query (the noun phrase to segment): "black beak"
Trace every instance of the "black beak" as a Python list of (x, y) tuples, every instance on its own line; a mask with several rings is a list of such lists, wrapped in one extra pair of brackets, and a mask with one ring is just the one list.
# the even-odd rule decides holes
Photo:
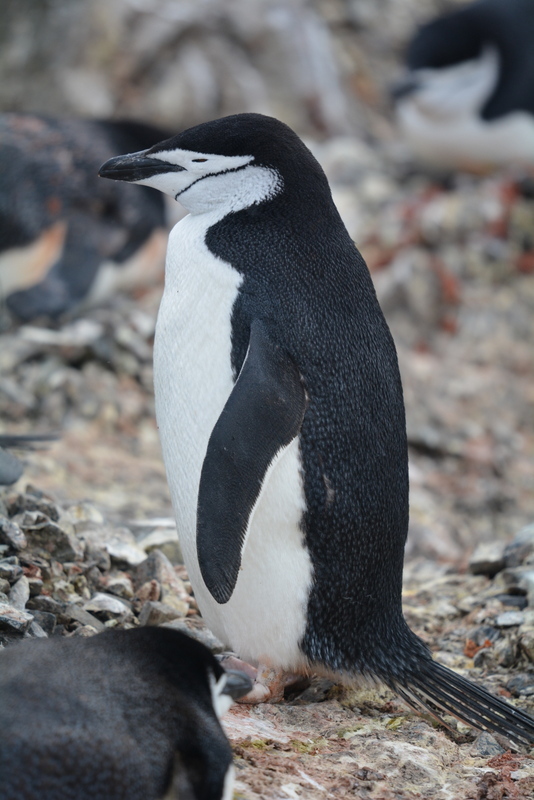
[(421, 79), (413, 75), (408, 74), (393, 85), (390, 89), (390, 93), (393, 100), (398, 100), (415, 92), (422, 86)]
[(234, 700), (247, 694), (252, 688), (252, 681), (245, 673), (238, 671), (230, 670), (226, 670), (226, 674), (227, 678), (225, 686), (221, 693), (228, 695)]
[(135, 153), (115, 157), (108, 160), (101, 166), (98, 174), (100, 177), (129, 182), (134, 182), (149, 178), (155, 175), (164, 173), (184, 171), (184, 167), (172, 164), (146, 154), (149, 151), (140, 151)]

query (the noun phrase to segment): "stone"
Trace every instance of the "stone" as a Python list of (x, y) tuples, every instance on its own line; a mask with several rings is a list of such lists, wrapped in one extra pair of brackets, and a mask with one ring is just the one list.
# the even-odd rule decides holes
[(177, 531), (175, 527), (159, 527), (149, 533), (138, 541), (139, 546), (147, 553), (149, 553), (156, 549), (160, 550), (169, 560), (172, 564), (183, 564), (183, 557)]
[(31, 613), (35, 621), (45, 633), (49, 636), (53, 635), (56, 625), (56, 616), (52, 613), (34, 610), (29, 613)]
[(42, 591), (44, 585), (42, 580), (38, 578), (30, 577), (28, 580), (29, 588), (31, 597), (38, 596)]
[(60, 516), (60, 512), (57, 506), (51, 499), (46, 497), (42, 492), (35, 490), (22, 494), (12, 495), (8, 500), (7, 506), (9, 515), (13, 517), (25, 511), (39, 512), (53, 521), (57, 522)]
[(19, 610), (14, 608), (8, 604), (0, 604), (0, 630), (22, 634), (26, 633), (33, 620), (33, 616), (28, 612)]
[(522, 628), (519, 643), (521, 649), (532, 663), (534, 663), (534, 628)]
[(493, 647), (493, 653), (496, 663), (503, 667), (509, 667), (513, 666), (517, 659), (517, 652), (518, 648), (516, 639), (508, 637), (498, 641)]
[(108, 551), (104, 545), (101, 546), (93, 542), (89, 542), (86, 547), (86, 558), (88, 562), (94, 562), (97, 568), (104, 572), (108, 571), (111, 567), (111, 558)]
[(113, 563), (120, 567), (132, 568), (137, 566), (143, 562), (146, 558), (146, 553), (136, 544), (124, 541), (118, 538), (114, 538), (106, 544), (106, 548)]
[(175, 619), (187, 616), (188, 604), (182, 601), (182, 606), (181, 610), (168, 604), (154, 601), (145, 602), (139, 615), (139, 624), (142, 626), (157, 626)]
[(469, 752), (471, 756), (488, 758), (505, 752), (503, 748), (498, 743), (494, 737), (490, 733), (483, 731), (478, 735)]
[(34, 619), (32, 623), (31, 623), (29, 627), (28, 632), (33, 638), (48, 638), (48, 635), (36, 620)]
[(10, 520), (5, 517), (0, 517), (0, 543), (7, 545), (13, 550), (18, 551), (25, 549), (27, 546), (27, 540), (21, 528), (12, 520)]
[(127, 575), (112, 575), (103, 580), (103, 586), (105, 587), (106, 591), (114, 595), (125, 599), (130, 600), (134, 597), (134, 591), (132, 582)]
[(507, 590), (516, 593), (526, 593), (529, 605), (534, 607), (534, 566), (520, 566), (522, 567), (508, 568), (499, 573), (498, 579), (501, 584), (505, 586)]
[(124, 603), (124, 601), (110, 595), (103, 593), (96, 593), (93, 598), (84, 604), (83, 609), (92, 613), (100, 619), (105, 621), (116, 619), (123, 621), (133, 616), (131, 609)]
[(168, 558), (158, 550), (154, 550), (150, 554), (138, 567), (135, 574), (135, 580), (134, 584), (136, 588), (149, 581), (156, 579), (161, 587), (161, 601), (169, 604), (173, 604), (173, 597), (181, 601), (189, 602), (189, 594), (186, 589), (183, 582), (178, 576)]
[(10, 584), (8, 580), (4, 578), (0, 578), (0, 593), (8, 594), (10, 590)]
[(93, 505), (87, 502), (80, 502), (69, 506), (67, 512), (77, 532), (83, 531), (89, 524), (93, 524), (99, 526), (103, 525), (105, 521), (101, 512)]
[(518, 611), (507, 611), (498, 615), (495, 621), (495, 625), (499, 628), (505, 628), (522, 625), (524, 621), (524, 616), (522, 612)]
[(98, 632), (104, 630), (104, 625), (97, 617), (84, 607), (84, 608), (74, 604), (67, 604), (62, 615), (71, 620), (75, 620), (79, 622), (84, 626), (89, 626), (94, 628)]
[(505, 560), (504, 556), (505, 546), (503, 542), (492, 542), (490, 543), (481, 543), (475, 549), (469, 560), (468, 567), (471, 573), (477, 575), (481, 574), (492, 577), (503, 569), (505, 565)]
[(96, 634), (100, 631), (94, 627), (90, 625), (82, 625), (74, 630), (70, 636), (75, 637), (80, 637), (87, 638)]
[(51, 614), (55, 617), (62, 615), (65, 608), (65, 604), (47, 595), (38, 595), (40, 596), (30, 598), (27, 604), (27, 609), (33, 611), (37, 611)]
[(84, 555), (83, 546), (73, 533), (69, 532), (45, 515), (38, 511), (25, 511), (14, 518), (17, 523), (24, 531), (28, 544), (28, 548), (36, 550), (44, 559), (53, 557), (60, 561), (78, 561), (83, 559)]
[(506, 568), (512, 568), (522, 565), (534, 552), (534, 523), (521, 529), (511, 542), (507, 545), (504, 551), (504, 557)]
[(23, 611), (30, 596), (30, 591), (29, 582), (26, 576), (21, 576), (17, 582), (13, 584), (9, 593), (9, 604), (19, 610)]
[(525, 695), (529, 696), (534, 695), (534, 675), (530, 674), (516, 674), (507, 682), (506, 687), (512, 694), (513, 696), (517, 697), (521, 695)]
[(17, 563), (12, 563), (12, 559), (3, 559), (0, 563), (0, 578), (3, 578), (11, 584), (17, 581), (22, 576), (23, 572), (16, 559)]

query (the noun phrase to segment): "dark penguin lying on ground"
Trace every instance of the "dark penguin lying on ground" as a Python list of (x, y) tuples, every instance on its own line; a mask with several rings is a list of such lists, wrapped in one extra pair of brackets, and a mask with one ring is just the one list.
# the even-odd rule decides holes
[(56, 317), (84, 302), (100, 302), (118, 291), (153, 282), (162, 275), (167, 231), (163, 198), (151, 189), (144, 189), (141, 193), (97, 180), (93, 166), (120, 150), (146, 148), (166, 135), (161, 130), (137, 123), (54, 118), (27, 114), (0, 114), (0, 295), (16, 318), (26, 321), (42, 315)]
[[(166, 468), (186, 565), (202, 615), (215, 634), (244, 658), (278, 669), (299, 672), (325, 669), (349, 680), (361, 674), (383, 681), (416, 706), (448, 712), (475, 726), (503, 733), (521, 742), (534, 742), (534, 719), (433, 661), (427, 647), (407, 626), (401, 606), (403, 556), (408, 527), (408, 464), (404, 404), (395, 348), (366, 266), (338, 214), (323, 170), (296, 134), (278, 120), (256, 114), (239, 114), (199, 125), (145, 151), (113, 158), (101, 167), (101, 176), (151, 185), (178, 199), (190, 213), (174, 227), (169, 239), (165, 290), (158, 318), (155, 347), (156, 410)], [(254, 688), (257, 700), (280, 694), (281, 681), (277, 677)]]
[(534, 3), (530, 0), (480, 0), (472, 4), (455, 9), (424, 25), (418, 30), (408, 48), (407, 61), (408, 73), (395, 89), (397, 118), (401, 129), (417, 155), (424, 159), (438, 164), (458, 166), (499, 165), (515, 162), (534, 164)]
[(9, 451), (11, 448), (20, 449), (32, 449), (34, 445), (55, 440), (59, 437), (57, 434), (31, 434), (29, 435), (0, 435), (0, 485), (10, 485), (16, 482), (22, 476), (24, 469), (24, 465), (18, 458)]
[(233, 774), (231, 749), (218, 719), (232, 704), (232, 700), (249, 690), (251, 681), (242, 673), (226, 672), (204, 646), (180, 632), (162, 628), (145, 628), (122, 631), (110, 631), (88, 638), (53, 639), (19, 643), (0, 652), (0, 797), (5, 800), (156, 800), (160, 798), (187, 800), (229, 800), (232, 796)]

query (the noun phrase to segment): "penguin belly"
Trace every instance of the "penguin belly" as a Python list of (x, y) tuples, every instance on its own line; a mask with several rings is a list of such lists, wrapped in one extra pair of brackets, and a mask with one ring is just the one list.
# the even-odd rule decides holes
[(164, 460), (184, 559), (201, 613), (210, 629), (242, 658), (294, 670), (308, 662), (298, 646), (305, 632), (307, 603), (312, 581), (312, 565), (300, 525), (305, 506), (298, 436), (286, 447), (269, 467), (250, 518), (240, 571), (233, 594), (227, 603), (218, 604), (205, 585), (199, 567), (196, 543), (197, 505), (201, 471), (211, 433), (234, 386), (231, 358), (232, 312), (243, 278), (231, 265), (212, 254), (205, 244), (206, 230), (217, 219), (204, 214), (187, 216), (175, 226), (170, 236), (166, 270), (166, 283), (157, 322), (154, 355), (156, 410)]
[(416, 154), (424, 160), (437, 163), (466, 165), (475, 164), (500, 165), (510, 163), (532, 163), (534, 159), (534, 119), (525, 112), (514, 112), (498, 120), (484, 121), (477, 115), (464, 115), (450, 119), (438, 116), (434, 118), (420, 111), (415, 100), (409, 99), (398, 104), (397, 114), (400, 125)]

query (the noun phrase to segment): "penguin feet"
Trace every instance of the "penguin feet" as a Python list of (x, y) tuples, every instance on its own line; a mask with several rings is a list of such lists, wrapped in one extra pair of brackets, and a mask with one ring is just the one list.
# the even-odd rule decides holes
[(246, 673), (254, 682), (252, 690), (247, 694), (238, 699), (237, 702), (246, 704), (273, 703), (281, 702), (284, 698), (284, 693), (287, 688), (297, 684), (302, 685), (304, 680), (308, 684), (308, 679), (303, 675), (289, 672), (259, 663), (257, 668), (233, 655), (226, 655), (220, 660), (225, 669), (239, 670)]

